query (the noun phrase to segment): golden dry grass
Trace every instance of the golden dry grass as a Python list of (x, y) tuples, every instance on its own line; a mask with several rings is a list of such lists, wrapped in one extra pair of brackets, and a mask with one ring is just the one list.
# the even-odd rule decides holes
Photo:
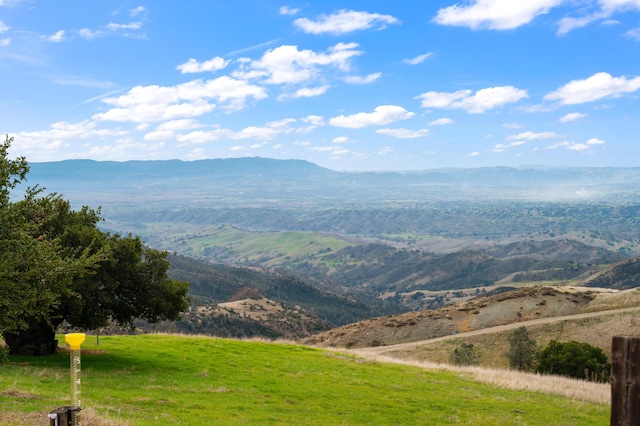
[(524, 373), (511, 370), (495, 369), (469, 366), (461, 367), (440, 363), (402, 359), (356, 350), (343, 351), (362, 358), (370, 362), (379, 362), (394, 363), (428, 369), (443, 370), (461, 374), (471, 380), (503, 388), (543, 393), (549, 395), (560, 396), (592, 403), (608, 405), (611, 400), (611, 389), (609, 384), (596, 383), (557, 376), (541, 375), (530, 373)]

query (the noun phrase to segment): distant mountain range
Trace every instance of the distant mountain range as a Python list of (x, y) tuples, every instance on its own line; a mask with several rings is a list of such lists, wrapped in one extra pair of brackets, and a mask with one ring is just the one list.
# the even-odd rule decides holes
[(236, 158), (189, 161), (172, 160), (160, 161), (130, 161), (124, 162), (79, 160), (39, 163), (30, 163), (31, 170), (27, 180), (30, 185), (39, 184), (50, 191), (61, 193), (74, 202), (106, 205), (120, 203), (130, 197), (156, 205), (167, 207), (174, 203), (183, 206), (238, 206), (242, 205), (265, 206), (277, 203), (313, 204), (401, 202), (417, 202), (426, 200), (503, 198), (508, 199), (556, 200), (629, 198), (640, 199), (640, 168), (622, 168), (546, 167), (540, 166), (518, 167), (495, 167), (470, 169), (454, 168), (411, 171), (349, 172), (334, 171), (303, 160), (281, 160), (262, 158)]

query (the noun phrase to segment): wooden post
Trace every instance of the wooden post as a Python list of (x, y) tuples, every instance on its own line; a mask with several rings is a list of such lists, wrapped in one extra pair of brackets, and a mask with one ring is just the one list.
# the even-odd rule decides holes
[(640, 337), (634, 336), (614, 336), (612, 344), (611, 407), (611, 411), (610, 426), (635, 426), (640, 425)]

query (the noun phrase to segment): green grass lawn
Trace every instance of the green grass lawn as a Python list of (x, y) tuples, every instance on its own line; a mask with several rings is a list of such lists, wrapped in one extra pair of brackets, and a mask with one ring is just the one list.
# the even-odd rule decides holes
[[(470, 381), (457, 374), (398, 365), (364, 361), (350, 356), (302, 346), (229, 340), (203, 337), (181, 337), (165, 335), (142, 335), (138, 336), (102, 336), (98, 347), (94, 336), (89, 336), (82, 347), (82, 406), (90, 409), (94, 417), (131, 425), (181, 424), (186, 425), (246, 424), (315, 425), (355, 424), (388, 425), (432, 424), (501, 425), (584, 425), (609, 424), (609, 407), (540, 394), (501, 389)], [(18, 413), (42, 413), (42, 422), (21, 424), (47, 424), (46, 413), (53, 409), (70, 403), (69, 355), (65, 350), (55, 356), (37, 358), (11, 357), (9, 364), (0, 365), (0, 425), (9, 424), (6, 420), (18, 418)]]

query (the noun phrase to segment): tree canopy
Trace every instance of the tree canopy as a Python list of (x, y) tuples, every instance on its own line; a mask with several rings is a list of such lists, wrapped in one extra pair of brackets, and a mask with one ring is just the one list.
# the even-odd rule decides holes
[(97, 226), (101, 219), (98, 212), (85, 206), (76, 211), (72, 210), (70, 203), (58, 194), (44, 194), (42, 187), (27, 188), (23, 198), (18, 201), (11, 201), (11, 191), (26, 180), (29, 169), (26, 159), (22, 157), (11, 160), (7, 154), (13, 139), (8, 137), (0, 146), (0, 331), (12, 353), (45, 354), (55, 351), (55, 328), (65, 321), (72, 327), (88, 330), (106, 326), (111, 320), (126, 326), (139, 317), (152, 322), (177, 319), (188, 306), (187, 292), (188, 283), (167, 278), (168, 261), (165, 253), (146, 247), (138, 236), (123, 236), (102, 231)]
[(611, 366), (605, 353), (599, 348), (584, 342), (571, 341), (563, 343), (553, 340), (538, 354), (538, 361), (537, 372), (544, 374), (554, 374), (588, 380), (605, 382), (609, 380), (611, 370)]
[(536, 355), (536, 351), (537, 345), (535, 340), (530, 337), (526, 328), (522, 326), (513, 331), (510, 336), (509, 339), (510, 348), (507, 355), (509, 360), (510, 368), (519, 370), (520, 371), (529, 371), (533, 367)]

